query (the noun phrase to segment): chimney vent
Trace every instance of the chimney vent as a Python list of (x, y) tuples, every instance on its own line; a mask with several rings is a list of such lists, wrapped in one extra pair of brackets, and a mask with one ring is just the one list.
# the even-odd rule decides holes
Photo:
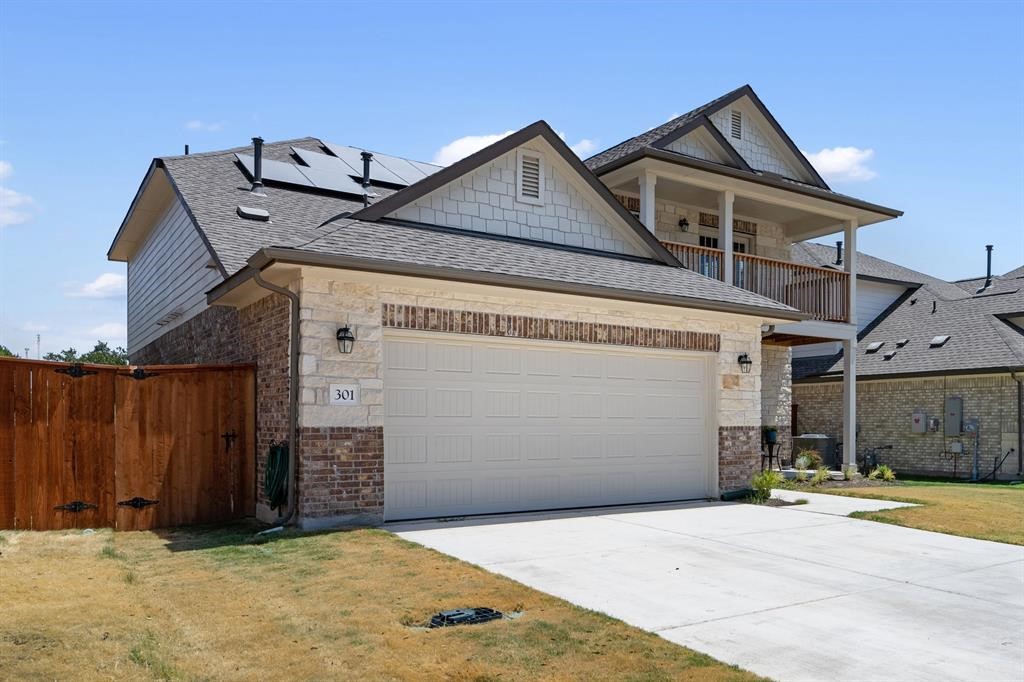
[(189, 155), (189, 146), (190, 145), (186, 144), (184, 146), (184, 153), (185, 155)]
[(835, 265), (843, 265), (843, 241), (836, 241), (836, 256)]
[(986, 245), (987, 259), (987, 264), (986, 279), (982, 287), (977, 290), (975, 294), (981, 294), (991, 286), (992, 282), (992, 255), (993, 245)]
[(265, 195), (262, 179), (262, 149), (264, 140), (260, 137), (252, 137), (253, 147), (254, 163), (253, 178), (251, 192), (257, 195)]
[(369, 204), (370, 171), (370, 165), (373, 154), (366, 151), (361, 152), (361, 156), (363, 163), (363, 169), (362, 186), (364, 190), (364, 206)]

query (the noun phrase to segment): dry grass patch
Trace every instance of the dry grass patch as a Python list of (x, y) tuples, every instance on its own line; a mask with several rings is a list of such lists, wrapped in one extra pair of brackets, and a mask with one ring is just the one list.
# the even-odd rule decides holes
[(855, 517), (955, 535), (1020, 545), (1024, 545), (1024, 485), (977, 484), (925, 481), (905, 481), (902, 486), (881, 488), (857, 488), (838, 490), (820, 490), (831, 494), (891, 500), (914, 503), (922, 506), (879, 511), (854, 513)]
[[(0, 671), (14, 679), (241, 679), (528, 680), (536, 679), (695, 680), (752, 680), (754, 676), (596, 613), (585, 610), (379, 530), (311, 534), (286, 533), (254, 545), (250, 526), (184, 530), (161, 534), (150, 533), (0, 532), (0, 602), (5, 605), (0, 631)], [(434, 630), (413, 627), (441, 609), (485, 605), (505, 611), (524, 611), (521, 617), (480, 625)]]

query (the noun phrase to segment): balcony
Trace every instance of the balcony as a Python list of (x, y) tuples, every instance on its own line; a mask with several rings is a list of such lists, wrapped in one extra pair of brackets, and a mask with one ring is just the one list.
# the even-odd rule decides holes
[[(845, 322), (849, 320), (850, 280), (848, 272), (798, 264), (749, 254), (733, 253), (733, 285), (788, 305), (810, 315), (815, 320), (830, 322)], [(723, 250), (666, 241), (661, 242), (686, 268), (715, 279), (724, 280)]]

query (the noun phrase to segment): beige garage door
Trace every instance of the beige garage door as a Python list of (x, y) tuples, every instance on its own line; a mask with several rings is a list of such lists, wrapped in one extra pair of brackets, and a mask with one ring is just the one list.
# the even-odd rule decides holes
[(394, 332), (385, 335), (385, 515), (388, 520), (703, 498), (709, 494), (709, 442), (707, 415), (707, 360), (699, 355), (562, 343), (514, 341)]

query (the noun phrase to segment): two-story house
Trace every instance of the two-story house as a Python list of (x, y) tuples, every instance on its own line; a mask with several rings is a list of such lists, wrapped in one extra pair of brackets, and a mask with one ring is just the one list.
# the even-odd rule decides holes
[[(154, 160), (110, 249), (109, 258), (128, 262), (129, 351), (135, 364), (245, 361), (257, 363), (258, 477), (271, 442), (289, 441), (294, 469), (288, 510), (307, 527), (344, 523), (704, 498), (745, 487), (760, 464), (762, 426), (771, 424), (788, 434), (792, 345), (835, 341), (854, 350), (857, 331), (857, 229), (901, 214), (830, 190), (748, 85), (582, 162), (544, 122), (537, 122), (446, 168), (309, 138)], [(842, 230), (849, 255), (840, 271), (794, 260), (793, 243)], [(855, 384), (843, 380), (844, 428), (848, 444), (855, 442)]]

